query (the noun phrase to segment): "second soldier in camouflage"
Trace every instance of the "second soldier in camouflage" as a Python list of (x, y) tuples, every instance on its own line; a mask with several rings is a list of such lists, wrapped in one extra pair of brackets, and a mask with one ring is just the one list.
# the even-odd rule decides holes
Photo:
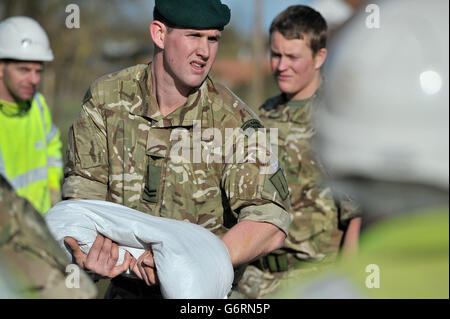
[(281, 280), (288, 280), (295, 277), (302, 277), (335, 260), (343, 237), (343, 230), (338, 225), (344, 225), (357, 215), (358, 209), (356, 203), (337, 193), (325, 185), (326, 171), (315, 155), (312, 143), (315, 132), (312, 121), (322, 83), (320, 69), (326, 58), (327, 24), (321, 15), (310, 7), (299, 5), (287, 8), (274, 19), (270, 28), (271, 62), (273, 74), (282, 93), (267, 100), (259, 109), (259, 116), (267, 128), (278, 128), (279, 160), (285, 171), (289, 188), (291, 204), (291, 226), (284, 247), (254, 263), (246, 269), (242, 279), (232, 294), (232, 298), (261, 298), (276, 290)]

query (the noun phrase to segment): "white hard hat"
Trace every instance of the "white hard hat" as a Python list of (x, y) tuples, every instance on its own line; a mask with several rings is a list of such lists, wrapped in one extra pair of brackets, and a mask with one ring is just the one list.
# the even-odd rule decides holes
[[(335, 176), (361, 176), (388, 181), (426, 184), (449, 189), (449, 181), (449, 2), (445, 0), (392, 0), (388, 1), (372, 1), (371, 10), (361, 10), (336, 36), (329, 47), (329, 57), (323, 71), (326, 79), (323, 98), (318, 107), (316, 122), (322, 159), (328, 170)], [(379, 13), (379, 28), (373, 28), (370, 15)]]
[(54, 58), (49, 42), (48, 36), (42, 27), (34, 20), (28, 17), (17, 16), (6, 19), (0, 23), (0, 59), (10, 59), (26, 61), (52, 61)]

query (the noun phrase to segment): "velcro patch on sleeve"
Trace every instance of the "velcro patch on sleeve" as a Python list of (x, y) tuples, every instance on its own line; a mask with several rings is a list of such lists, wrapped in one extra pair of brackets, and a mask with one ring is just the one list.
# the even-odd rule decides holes
[(282, 200), (286, 200), (289, 194), (289, 190), (287, 181), (285, 176), (281, 168), (279, 168), (269, 179), (272, 184), (275, 188), (280, 196)]

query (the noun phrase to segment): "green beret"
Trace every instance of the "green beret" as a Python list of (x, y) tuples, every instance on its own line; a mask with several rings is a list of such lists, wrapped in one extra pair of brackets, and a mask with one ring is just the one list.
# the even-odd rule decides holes
[(223, 27), (229, 23), (231, 14), (228, 6), (221, 3), (221, 0), (155, 0), (155, 12), (164, 18), (175, 27), (198, 29), (223, 29)]

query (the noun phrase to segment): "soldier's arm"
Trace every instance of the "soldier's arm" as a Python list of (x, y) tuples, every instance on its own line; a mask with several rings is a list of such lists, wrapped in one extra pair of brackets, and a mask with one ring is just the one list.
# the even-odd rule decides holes
[(350, 220), (349, 224), (344, 236), (344, 239), (341, 252), (344, 257), (350, 257), (356, 255), (358, 250), (358, 246), (359, 236), (362, 218), (361, 217), (357, 217)]
[(63, 199), (71, 198), (101, 200), (105, 200), (107, 194), (108, 168), (106, 130), (98, 100), (96, 93), (89, 90), (85, 97), (79, 117), (69, 130), (65, 170), (65, 178), (63, 186)]
[[(270, 149), (266, 149), (264, 145), (270, 145), (262, 143), (261, 145), (249, 142), (243, 154), (251, 154), (251, 150), (255, 150), (253, 154), (258, 154), (259, 148), (264, 147), (263, 151), (267, 152), (267, 162), (258, 157), (258, 161), (252, 161), (249, 156), (246, 161), (237, 165), (227, 165), (225, 171), (222, 185), (229, 200), (230, 207), (238, 219), (238, 223), (229, 230), (222, 238), (228, 249), (234, 267), (261, 257), (282, 246), (289, 230), (290, 218), (287, 210), (289, 206), (288, 187), (283, 171), (278, 165), (277, 158)], [(241, 135), (237, 138), (245, 138)]]
[[(106, 132), (97, 91), (89, 89), (84, 99), (79, 118), (70, 129), (69, 134), (67, 152), (67, 160), (65, 168), (65, 178), (63, 188), (63, 198), (67, 200), (77, 200), (84, 199), (105, 200), (107, 192), (108, 168)], [(122, 265), (115, 266), (118, 256), (117, 245), (107, 238), (99, 235), (87, 255), (82, 252), (76, 240), (72, 238), (66, 238), (66, 243), (71, 247), (73, 256), (80, 267), (102, 276), (114, 277), (128, 269), (132, 257), (127, 255)]]
[(97, 292), (95, 286), (84, 272), (80, 272), (78, 289), (71, 289), (67, 286), (68, 278), (67, 268), (69, 261), (64, 252), (59, 246), (51, 234), (43, 218), (27, 200), (18, 196), (6, 180), (0, 175), (0, 223), (0, 260), (7, 266), (9, 278), (20, 293), (19, 298), (94, 298)]
[(248, 220), (242, 220), (230, 229), (222, 238), (229, 251), (232, 263), (234, 267), (254, 260), (265, 255), (274, 250), (282, 247), (286, 236), (285, 232), (280, 229), (276, 226), (272, 224), (264, 222), (259, 222)]
[(356, 255), (358, 250), (358, 245), (360, 229), (362, 221), (362, 209), (358, 202), (353, 199), (347, 194), (340, 189), (333, 189), (336, 203), (339, 207), (339, 220), (340, 228), (345, 230), (344, 236), (342, 244), (341, 251), (342, 256), (346, 257), (350, 257)]

